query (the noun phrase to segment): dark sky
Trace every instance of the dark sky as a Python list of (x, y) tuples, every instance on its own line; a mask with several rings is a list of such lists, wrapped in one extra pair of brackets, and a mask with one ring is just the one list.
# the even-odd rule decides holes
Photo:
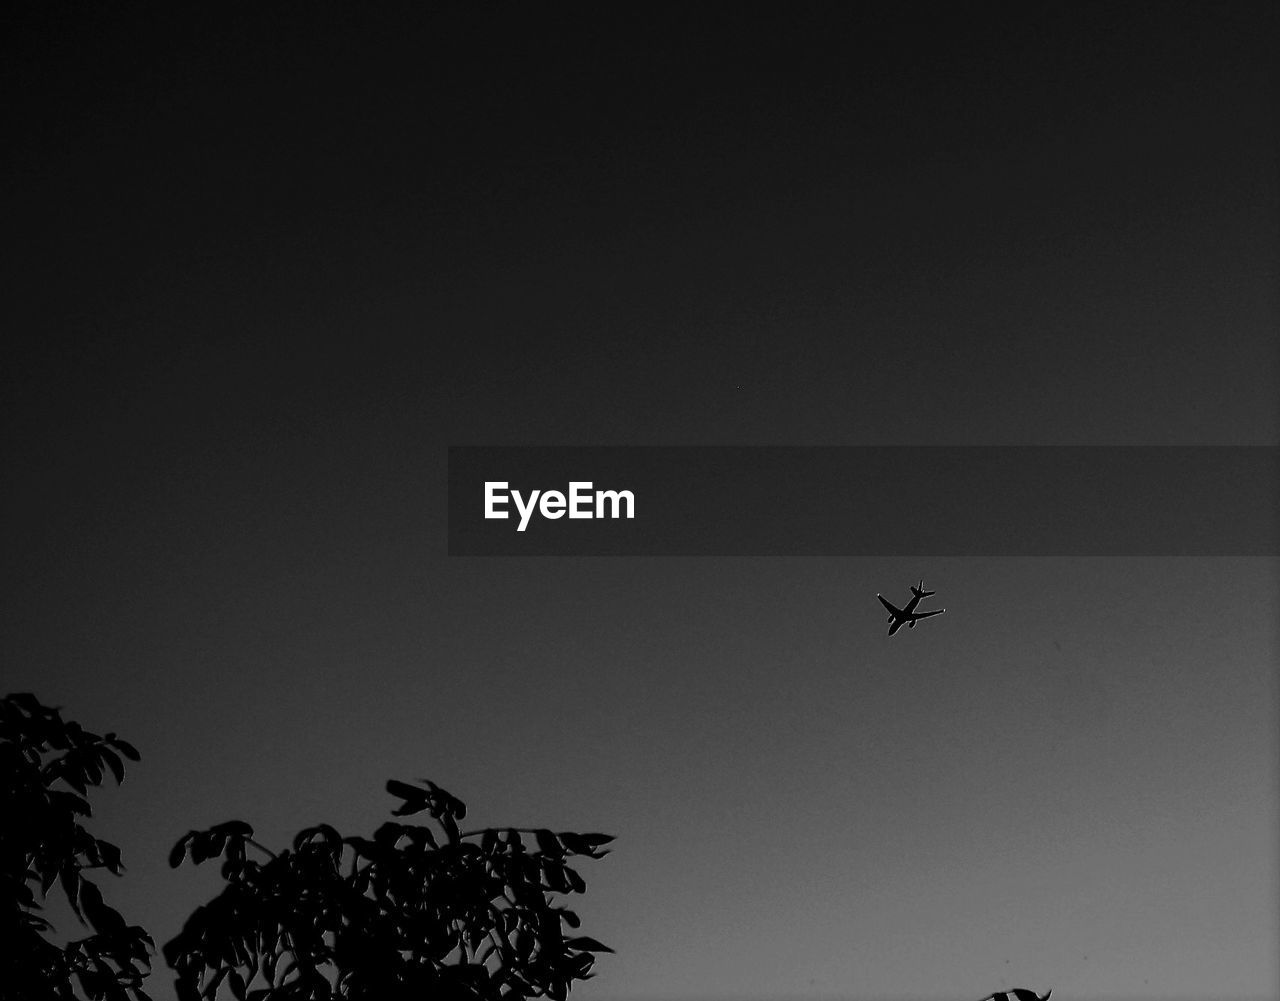
[[(1275, 996), (1278, 987), (1275, 559), (462, 559), (445, 555), (445, 447), (471, 444), (1280, 445), (1275, 15), (1256, 5), (1066, 5), (1013, 19), (978, 9), (749, 14), (747, 9), (437, 12), (222, 4), (199, 13), (30, 4), (0, 29), (4, 475), (3, 691), (30, 690), (92, 728), (118, 731), (144, 753), (123, 788), (99, 796), (101, 832), (121, 844), (130, 871), (108, 898), (164, 941), (216, 885), (209, 873), (166, 870), (166, 850), (186, 829), (239, 816), (276, 843), (314, 821), (366, 834), (387, 815), (386, 778), (431, 777), (470, 804), (478, 822), (610, 831), (618, 850), (587, 872), (586, 930), (619, 950), (579, 992), (586, 999), (971, 997), (1021, 983), (1067, 998)], [(887, 642), (875, 591), (900, 598), (923, 575), (949, 613)]]

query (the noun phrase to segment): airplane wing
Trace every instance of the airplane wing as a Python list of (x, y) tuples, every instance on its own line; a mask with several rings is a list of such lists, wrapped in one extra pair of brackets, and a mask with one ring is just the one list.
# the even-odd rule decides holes
[(878, 599), (887, 610), (896, 616), (903, 614), (901, 610), (885, 599), (879, 594), (875, 595)]
[(913, 613), (913, 619), (921, 619), (935, 615), (940, 614), (946, 610), (944, 609), (938, 609), (936, 610), (929, 611), (922, 613)]

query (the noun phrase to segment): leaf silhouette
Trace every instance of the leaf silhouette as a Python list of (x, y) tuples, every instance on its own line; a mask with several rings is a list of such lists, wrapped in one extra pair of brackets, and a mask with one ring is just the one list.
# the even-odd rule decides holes
[[(145, 1001), (141, 980), (149, 971), (148, 938), (142, 928), (127, 927), (123, 918), (104, 901), (99, 885), (83, 876), (86, 869), (100, 868), (118, 876), (123, 870), (119, 847), (93, 836), (81, 823), (92, 815), (89, 789), (103, 785), (104, 765), (118, 781), (123, 781), (124, 765), (112, 749), (114, 734), (102, 737), (63, 717), (59, 709), (44, 706), (29, 692), (0, 697), (0, 814), (4, 819), (4, 850), (0, 855), (0, 882), (10, 886), (10, 932), (5, 941), (4, 981), (0, 991), (5, 997), (62, 998), (85, 996), (106, 1001)], [(52, 924), (33, 912), (58, 886), (76, 918), (94, 930), (89, 937), (56, 945), (42, 936), (54, 931)]]
[(168, 861), (170, 867), (175, 868), (179, 866), (185, 857), (187, 844), (194, 837), (196, 832), (192, 831), (180, 838), (169, 852)]
[(164, 947), (165, 958), (177, 973), (180, 997), (208, 987), (220, 970), (236, 999), (241, 997), (231, 973), (261, 971), (267, 994), (249, 991), (243, 996), (275, 1001), (305, 997), (364, 999), (431, 997), (477, 1001), (517, 1001), (566, 993), (573, 981), (589, 977), (594, 952), (610, 951), (593, 938), (581, 937), (577, 949), (566, 942), (561, 927), (578, 928), (578, 915), (555, 903), (551, 894), (571, 892), (584, 881), (565, 872), (566, 836), (541, 827), (532, 831), (538, 853), (528, 854), (517, 828), (492, 828), (462, 836), (456, 827), (466, 805), (425, 778), (423, 789), (392, 780), (386, 788), (401, 801), (392, 816), (427, 809), (441, 838), (428, 826), (385, 822), (369, 837), (344, 837), (324, 823), (299, 831), (290, 848), (275, 855), (240, 837), (230, 825), (186, 835), (194, 859), (211, 833), (231, 840), (228, 859), (237, 846), (268, 856), (223, 867), (224, 891), (191, 915), (181, 933)]
[(210, 829), (221, 834), (239, 838), (249, 838), (253, 837), (254, 831), (253, 827), (247, 823), (239, 820), (232, 820), (217, 825)]
[(109, 734), (108, 738), (115, 748), (119, 750), (125, 757), (135, 762), (141, 761), (141, 756), (134, 746), (128, 742)]
[(124, 766), (118, 755), (108, 747), (102, 745), (98, 750), (101, 761), (105, 762), (107, 766), (112, 773), (118, 785), (123, 783), (125, 774)]

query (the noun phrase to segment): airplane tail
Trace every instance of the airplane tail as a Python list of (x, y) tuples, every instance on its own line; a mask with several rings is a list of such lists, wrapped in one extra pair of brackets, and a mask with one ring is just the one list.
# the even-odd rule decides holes
[(921, 598), (931, 596), (937, 592), (924, 590), (924, 584), (923, 579), (921, 579), (918, 586), (912, 586), (910, 589), (916, 597)]

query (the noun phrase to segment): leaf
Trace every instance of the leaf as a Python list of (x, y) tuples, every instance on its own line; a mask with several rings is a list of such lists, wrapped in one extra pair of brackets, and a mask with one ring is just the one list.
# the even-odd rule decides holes
[(429, 780), (421, 779), (430, 789), (437, 814), (448, 814), (457, 819), (465, 818), (467, 809), (464, 803), (456, 797)]
[(113, 874), (118, 876), (122, 874), (124, 868), (121, 862), (121, 852), (117, 846), (100, 840), (98, 846), (104, 864)]
[(53, 926), (47, 921), (37, 916), (26, 913), (19, 915), (22, 921), (30, 927), (38, 931), (42, 932), (51, 930)]
[(79, 885), (81, 878), (76, 868), (71, 864), (63, 864), (60, 873), (60, 877), (66, 897), (76, 915), (83, 924), (85, 919), (78, 902), (79, 892)]
[(203, 986), (200, 993), (207, 999), (211, 999), (216, 997), (217, 988), (229, 972), (228, 968), (224, 967), (217, 970), (207, 984)]
[(62, 778), (78, 792), (82, 795), (87, 794), (87, 788), (85, 778), (82, 771), (72, 771), (67, 763), (73, 752), (68, 752), (67, 756), (57, 762), (62, 766), (59, 770)]
[(564, 851), (555, 835), (549, 829), (539, 829), (535, 831), (535, 836), (540, 852), (553, 857), (559, 857), (564, 855)]
[(5, 697), (5, 701), (11, 702), (24, 710), (28, 714), (33, 716), (41, 714), (45, 708), (35, 697), (32, 693), (13, 693)]
[(199, 864), (215, 855), (214, 848), (214, 839), (208, 831), (195, 833), (192, 838), (191, 847), (191, 857), (194, 864)]
[(607, 952), (612, 953), (615, 951), (604, 945), (593, 938), (585, 936), (581, 936), (567, 940), (566, 944), (569, 948), (582, 951), (597, 952)]
[(87, 749), (82, 751), (79, 756), (83, 761), (82, 768), (87, 781), (92, 785), (97, 786), (101, 785), (103, 777), (102, 767), (96, 756), (92, 754)]
[(403, 800), (402, 804), (392, 811), (393, 817), (406, 817), (412, 813), (418, 813), (430, 806), (431, 802), (431, 794), (394, 778), (387, 781), (387, 791)]
[(353, 848), (357, 856), (367, 859), (371, 859), (380, 854), (380, 846), (373, 841), (359, 836), (349, 836), (343, 839), (343, 843)]
[(14, 884), (14, 891), (18, 897), (19, 903), (25, 908), (32, 909), (40, 907), (36, 901), (31, 887), (27, 886), (25, 881)]
[(133, 745), (128, 742), (113, 735), (108, 735), (108, 740), (127, 758), (135, 762), (140, 761), (140, 754)]
[(97, 932), (108, 933), (125, 930), (125, 923), (122, 917), (112, 908), (106, 905), (99, 889), (93, 882), (83, 878), (79, 891), (79, 902), (85, 915)]
[(176, 868), (181, 864), (185, 856), (187, 844), (195, 837), (197, 832), (193, 830), (181, 837), (171, 850), (168, 857), (168, 861), (171, 868)]
[(327, 845), (341, 846), (342, 842), (341, 836), (337, 830), (328, 824), (322, 824), (302, 830), (294, 839), (294, 850), (299, 850), (305, 845), (317, 841), (322, 841)]
[(532, 933), (526, 928), (522, 926), (516, 932), (514, 946), (517, 957), (522, 961), (527, 961), (532, 951), (535, 939)]
[(217, 825), (210, 829), (230, 837), (241, 838), (251, 838), (254, 834), (254, 830), (252, 826), (245, 822), (240, 820), (231, 820)]
[(49, 793), (50, 800), (59, 808), (80, 816), (91, 816), (91, 808), (89, 804), (82, 796), (63, 790), (54, 790)]
[(564, 866), (559, 860), (541, 855), (540, 859), (543, 875), (549, 888), (553, 891), (563, 893), (569, 892), (570, 888), (564, 873)]
[(47, 897), (49, 890), (58, 877), (58, 869), (56, 864), (50, 859), (41, 871), (40, 883), (42, 896)]
[(237, 1001), (245, 1001), (245, 982), (243, 977), (238, 970), (231, 970), (227, 977), (227, 981), (233, 994), (237, 999)]
[(397, 780), (391, 779), (386, 784), (386, 790), (394, 796), (407, 801), (417, 801), (425, 805), (429, 797), (428, 793), (418, 788)]
[(571, 832), (561, 832), (557, 835), (567, 851), (576, 854), (585, 854), (591, 850), (591, 846), (583, 840), (581, 835)]
[(568, 832), (563, 832), (558, 835), (568, 850), (575, 854), (582, 854), (594, 858), (601, 858), (608, 854), (608, 850), (600, 851), (600, 846), (613, 841), (613, 836), (596, 833), (584, 834), (579, 834)]
[(128, 947), (130, 956), (138, 959), (145, 965), (150, 966), (148, 945), (152, 951), (155, 944), (141, 926), (130, 926), (126, 929), (126, 933), (130, 938)]
[(123, 764), (118, 755), (107, 747), (103, 746), (98, 748), (98, 752), (101, 760), (105, 762), (115, 778), (118, 785), (123, 783), (125, 774), (125, 770)]

